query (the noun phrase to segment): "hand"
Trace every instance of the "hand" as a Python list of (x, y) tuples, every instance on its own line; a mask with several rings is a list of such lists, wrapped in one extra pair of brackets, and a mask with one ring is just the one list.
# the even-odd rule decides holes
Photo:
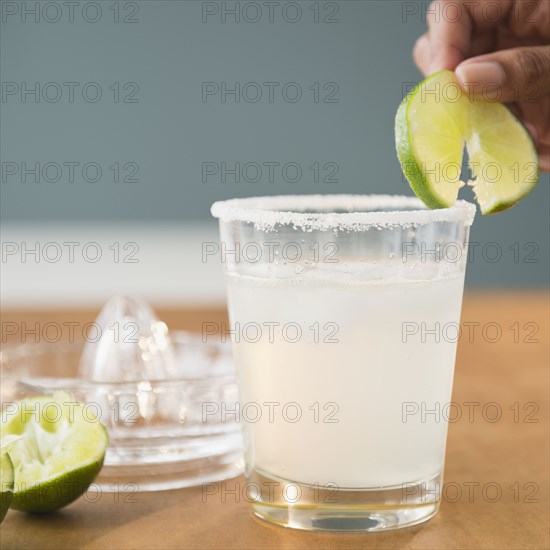
[(507, 103), (509, 107), (531, 133), (539, 154), (541, 171), (550, 172), (550, 0), (434, 0), (428, 11), (428, 32), (421, 36), (416, 43), (413, 54), (416, 64), (426, 76), (444, 69), (454, 70), (460, 86), (472, 97)]

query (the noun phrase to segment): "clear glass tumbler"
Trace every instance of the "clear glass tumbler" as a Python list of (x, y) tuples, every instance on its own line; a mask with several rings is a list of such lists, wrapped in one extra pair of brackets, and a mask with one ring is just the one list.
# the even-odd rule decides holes
[(452, 413), (451, 394), (469, 235), (476, 207), (463, 201), (448, 209), (426, 210), (418, 199), (404, 196), (282, 196), (228, 200), (213, 204), (212, 214), (220, 220), (221, 238), (220, 254), (226, 270), (230, 322), (239, 391), (239, 419), (244, 429), (247, 484), (243, 489), (256, 515), (278, 525), (311, 530), (374, 531), (404, 527), (423, 522), (438, 513), (448, 421)]

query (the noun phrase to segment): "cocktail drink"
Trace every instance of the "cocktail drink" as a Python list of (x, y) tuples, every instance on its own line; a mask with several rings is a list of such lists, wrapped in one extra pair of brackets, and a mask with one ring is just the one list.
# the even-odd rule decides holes
[(464, 201), (449, 209), (426, 211), (417, 199), (391, 196), (291, 196), (233, 200), (214, 204), (212, 213), (220, 218), (223, 261), (226, 267), (230, 321), (240, 394), (240, 421), (244, 429), (248, 499), (258, 517), (287, 526), (308, 529), (353, 530), (382, 530), (415, 524), (434, 516), (439, 506), (448, 420), (452, 416), (451, 395), (466, 259), (466, 243), (475, 208)]

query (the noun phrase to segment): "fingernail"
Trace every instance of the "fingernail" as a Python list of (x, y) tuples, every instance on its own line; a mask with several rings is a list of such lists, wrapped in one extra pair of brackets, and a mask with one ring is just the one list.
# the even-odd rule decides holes
[(455, 73), (460, 83), (465, 87), (473, 89), (475, 94), (476, 90), (481, 92), (481, 87), (490, 84), (500, 86), (504, 84), (506, 78), (506, 74), (503, 68), (499, 63), (491, 61), (481, 61), (477, 62), (467, 63), (462, 64), (456, 69)]

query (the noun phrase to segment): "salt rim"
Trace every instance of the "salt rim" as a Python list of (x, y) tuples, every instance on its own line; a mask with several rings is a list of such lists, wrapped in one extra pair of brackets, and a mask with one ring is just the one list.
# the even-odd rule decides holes
[[(418, 198), (400, 195), (342, 195), (283, 195), (234, 199), (215, 202), (211, 208), (211, 214), (224, 222), (238, 221), (248, 223), (253, 223), (256, 229), (271, 230), (277, 225), (288, 225), (308, 230), (323, 230), (335, 228), (353, 230), (364, 230), (370, 227), (387, 228), (396, 226), (408, 227), (438, 222), (461, 222), (468, 226), (472, 225), (476, 210), (475, 205), (463, 200), (458, 201), (451, 207), (442, 209), (428, 210)], [(344, 213), (321, 212), (331, 209), (341, 209), (349, 211)], [(392, 209), (389, 211), (374, 211), (356, 212), (357, 208), (369, 210)], [(321, 210), (320, 212), (302, 212), (307, 209)], [(413, 208), (413, 210), (402, 210), (405, 208)]]

